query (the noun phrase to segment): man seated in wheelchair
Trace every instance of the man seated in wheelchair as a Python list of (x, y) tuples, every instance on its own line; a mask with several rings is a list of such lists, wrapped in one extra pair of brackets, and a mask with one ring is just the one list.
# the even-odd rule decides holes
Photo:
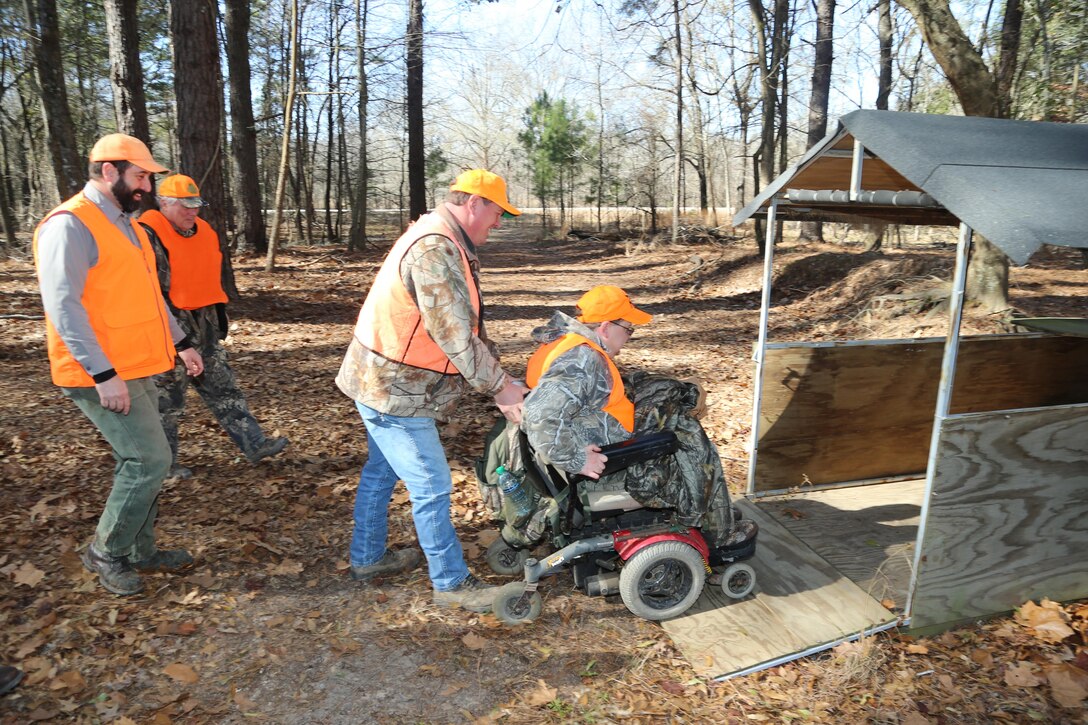
[[(586, 490), (625, 490), (646, 508), (673, 510), (675, 524), (698, 527), (712, 550), (739, 546), (756, 535), (755, 522), (735, 518), (717, 451), (699, 422), (706, 395), (698, 384), (632, 370), (622, 376), (614, 361), (633, 335), (636, 326), (651, 322), (651, 315), (636, 308), (622, 289), (607, 284), (590, 289), (578, 302), (577, 319), (557, 310), (549, 322), (533, 330), (532, 337), (541, 345), (528, 362), (526, 380), (532, 391), (525, 400), (522, 428), (538, 458), (567, 474), (580, 474), (590, 479), (578, 484)], [(673, 454), (648, 460), (602, 476), (607, 459), (600, 451), (602, 446), (665, 430), (674, 431), (680, 446)]]

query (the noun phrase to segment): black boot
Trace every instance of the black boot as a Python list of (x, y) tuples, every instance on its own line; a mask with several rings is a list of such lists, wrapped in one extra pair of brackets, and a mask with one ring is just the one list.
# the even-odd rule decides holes
[(100, 584), (109, 591), (120, 596), (128, 596), (142, 591), (144, 587), (143, 580), (133, 569), (125, 557), (114, 557), (97, 550), (93, 542), (87, 546), (80, 557), (86, 569), (99, 574)]

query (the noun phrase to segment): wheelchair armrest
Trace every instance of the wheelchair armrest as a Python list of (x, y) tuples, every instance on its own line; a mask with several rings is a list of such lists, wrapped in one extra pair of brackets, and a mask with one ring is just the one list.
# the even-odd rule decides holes
[(601, 447), (601, 453), (608, 457), (602, 476), (606, 475), (644, 461), (669, 455), (676, 451), (678, 447), (678, 440), (675, 433), (671, 431), (661, 431)]

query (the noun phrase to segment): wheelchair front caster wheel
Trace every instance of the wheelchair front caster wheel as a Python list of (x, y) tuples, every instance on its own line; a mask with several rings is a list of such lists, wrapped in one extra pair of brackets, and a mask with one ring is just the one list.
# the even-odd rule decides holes
[(525, 592), (525, 582), (512, 582), (500, 588), (493, 601), (493, 612), (498, 619), (507, 624), (518, 625), (534, 621), (540, 614), (542, 610), (542, 598), (538, 591)]
[(485, 559), (488, 565), (495, 574), (506, 576), (513, 576), (522, 574), (524, 570), (524, 565), (529, 557), (529, 549), (515, 549), (505, 542), (500, 535), (488, 548)]
[(754, 589), (756, 581), (756, 574), (752, 567), (743, 563), (734, 563), (724, 570), (721, 580), (721, 591), (727, 597), (733, 599), (742, 599), (748, 596)]

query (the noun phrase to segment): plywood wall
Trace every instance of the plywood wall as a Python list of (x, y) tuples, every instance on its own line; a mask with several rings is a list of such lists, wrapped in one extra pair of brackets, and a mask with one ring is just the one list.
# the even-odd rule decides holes
[(1029, 600), (1045, 597), (1058, 601), (1088, 597), (1088, 404), (1040, 410), (968, 415), (947, 419), (941, 427), (936, 473), (926, 522), (910, 624), (918, 629), (953, 624), (963, 620), (1007, 612)]
[[(944, 344), (943, 337), (923, 340), (825, 345), (799, 343), (769, 345), (766, 352), (755, 484), (756, 491), (776, 490), (807, 484), (836, 483), (925, 473)], [(951, 408), (956, 413), (1026, 408), (1088, 402), (1088, 338), (1030, 335), (1003, 335), (962, 339)]]

